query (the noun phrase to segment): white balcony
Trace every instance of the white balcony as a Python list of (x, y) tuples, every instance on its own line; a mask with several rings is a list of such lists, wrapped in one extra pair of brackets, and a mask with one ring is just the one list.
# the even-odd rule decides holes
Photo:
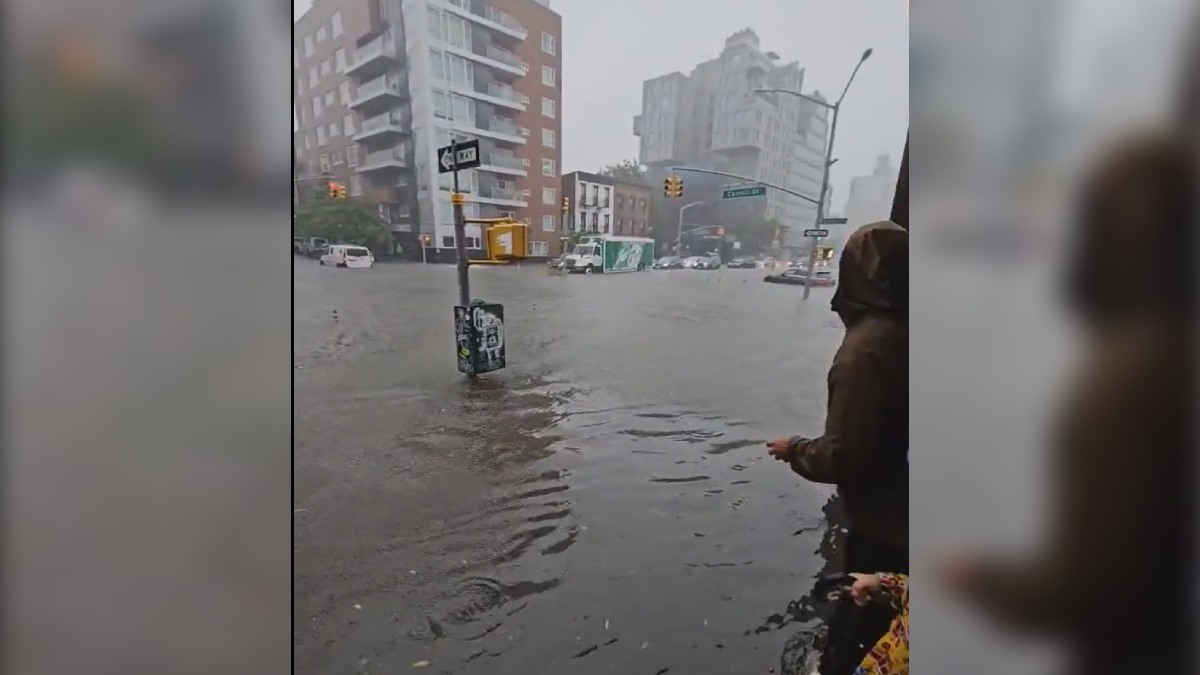
[(408, 165), (404, 150), (398, 147), (379, 151), (367, 153), (357, 170), (362, 173), (384, 170), (406, 169)]
[(482, 52), (477, 53), (471, 49), (456, 46), (444, 43), (443, 48), (446, 52), (454, 54), (466, 59), (492, 68), (494, 72), (500, 76), (508, 75), (514, 78), (523, 76), (526, 72), (517, 56), (510, 51), (489, 44)]
[(457, 6), (456, 4), (449, 2), (445, 4), (448, 11), (472, 22), (517, 40), (524, 40), (528, 35), (527, 29), (516, 19), (510, 15), (493, 7), (487, 7), (483, 14), (479, 14), (470, 9)]
[(493, 117), (486, 120), (477, 120), (473, 122), (469, 120), (454, 120), (449, 122), (451, 128), (467, 135), (482, 137), (510, 144), (526, 144), (526, 138), (520, 134), (519, 129), (511, 122), (501, 117)]
[(495, 153), (483, 154), (478, 170), (501, 175), (515, 176), (524, 177), (528, 175), (527, 170), (521, 159), (512, 155)]
[(349, 107), (353, 109), (361, 108), (370, 105), (386, 104), (393, 105), (403, 99), (405, 92), (405, 86), (399, 78), (387, 76), (382, 76), (360, 84), (357, 89), (356, 95), (351, 101)]
[(487, 188), (478, 188), (468, 200), (484, 204), (490, 204), (498, 206), (508, 206), (520, 208), (524, 208), (528, 206), (526, 199), (516, 190), (494, 187)]
[(525, 104), (521, 102), (520, 95), (510, 87), (491, 83), (482, 91), (463, 85), (439, 80), (439, 86), (448, 91), (504, 108), (519, 112), (523, 112), (527, 109)]
[(353, 74), (369, 68), (373, 69), (388, 68), (398, 63), (396, 51), (396, 44), (389, 32), (375, 38), (357, 49), (353, 58), (347, 65), (346, 70), (347, 74)]
[(359, 132), (351, 138), (356, 142), (360, 142), (374, 139), (379, 140), (393, 139), (399, 135), (409, 134), (411, 130), (409, 125), (405, 123), (403, 116), (397, 113), (384, 113), (384, 114), (365, 119), (361, 123)]

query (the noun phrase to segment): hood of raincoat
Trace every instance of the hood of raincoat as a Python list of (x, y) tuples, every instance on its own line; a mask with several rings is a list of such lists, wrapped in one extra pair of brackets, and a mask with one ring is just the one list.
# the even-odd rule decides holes
[(881, 221), (861, 226), (849, 237), (840, 256), (838, 285), (831, 302), (831, 309), (840, 316), (847, 327), (867, 316), (904, 320), (908, 318), (908, 233), (898, 225), (889, 221)]
[(1073, 262), (1068, 271), (1066, 289), (1069, 302), (1087, 323), (1097, 327), (1129, 319), (1185, 315), (1194, 308), (1194, 287), (1190, 276), (1194, 237), (1195, 202), (1192, 193), (1196, 181), (1195, 160), (1185, 139), (1166, 133), (1155, 133), (1125, 141), (1102, 159), (1085, 184), (1079, 208)]

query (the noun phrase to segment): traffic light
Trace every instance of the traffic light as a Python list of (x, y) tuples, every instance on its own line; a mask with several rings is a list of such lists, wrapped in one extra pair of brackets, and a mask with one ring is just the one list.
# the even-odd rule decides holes
[(669, 198), (678, 198), (682, 197), (684, 188), (682, 179), (678, 177), (670, 176), (664, 179), (664, 195)]
[(718, 227), (717, 230), (717, 234), (720, 238), (725, 236), (725, 228), (723, 227)]
[(346, 186), (339, 183), (337, 186), (337, 193), (336, 198), (340, 200), (345, 200), (347, 196), (346, 190)]
[(330, 181), (328, 185), (328, 194), (330, 199), (338, 199), (338, 185), (335, 181)]
[(570, 210), (570, 197), (562, 197), (562, 205), (561, 209), (563, 213), (568, 213)]

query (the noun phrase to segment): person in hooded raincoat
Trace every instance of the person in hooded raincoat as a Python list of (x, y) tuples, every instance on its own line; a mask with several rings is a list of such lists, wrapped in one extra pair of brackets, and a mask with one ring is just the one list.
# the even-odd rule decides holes
[(1053, 437), (1055, 487), (1049, 535), (1040, 553), (1023, 558), (978, 553), (947, 556), (941, 571), (942, 583), (1008, 627), (1035, 634), (1065, 637), (1076, 658), (1071, 673), (1171, 673), (1198, 672), (1187, 665), (1197, 636), (1187, 628), (1197, 556), (1186, 520), (1192, 515), (1190, 423), (1194, 422), (1195, 322), (1196, 297), (1192, 262), (1195, 242), (1197, 161), (1186, 135), (1168, 132), (1146, 134), (1121, 143), (1103, 158), (1085, 185), (1074, 262), (1067, 279), (1068, 299), (1081, 323), (1084, 353), (1073, 386), (1067, 390)]
[[(813, 439), (800, 436), (779, 439), (768, 444), (770, 454), (810, 481), (836, 485), (849, 523), (844, 548), (844, 569), (849, 572), (868, 570), (908, 573), (908, 233), (890, 220), (863, 225), (848, 238), (840, 257), (838, 286), (830, 306), (847, 328), (827, 377), (828, 395), (824, 434)], [(850, 675), (873, 643), (886, 631), (893, 616), (884, 608), (839, 605), (829, 625), (829, 640), (821, 660), (820, 675)]]

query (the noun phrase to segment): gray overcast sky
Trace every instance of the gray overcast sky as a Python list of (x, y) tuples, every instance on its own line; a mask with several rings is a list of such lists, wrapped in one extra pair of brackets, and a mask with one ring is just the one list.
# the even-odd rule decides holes
[[(759, 33), (763, 49), (778, 52), (783, 62), (797, 60), (806, 70), (806, 94), (817, 88), (832, 98), (839, 93), (862, 51), (870, 46), (876, 51), (857, 76), (841, 114), (835, 153), (833, 211), (840, 212), (847, 196), (850, 177), (870, 173), (877, 155), (888, 152), (898, 166), (908, 123), (908, 12), (906, 0), (551, 0), (551, 7), (563, 17), (562, 57), (563, 171), (593, 170), (625, 158), (637, 159), (637, 139), (632, 133), (632, 117), (640, 112), (642, 81), (674, 71), (689, 72), (697, 63), (717, 56), (726, 37), (747, 26)], [(310, 6), (311, 0), (294, 0), (294, 15), (298, 17)]]

